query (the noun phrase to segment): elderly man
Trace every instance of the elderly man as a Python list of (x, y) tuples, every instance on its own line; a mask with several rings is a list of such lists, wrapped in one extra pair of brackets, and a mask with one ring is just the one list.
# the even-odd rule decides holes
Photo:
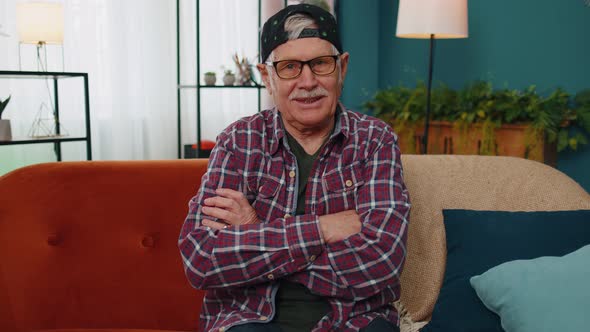
[(400, 276), (406, 252), (405, 245), (409, 211), (409, 197), (402, 178), (402, 169), (396, 135), (380, 120), (346, 110), (339, 102), (350, 54), (343, 53), (334, 16), (318, 7), (301, 4), (286, 7), (268, 20), (264, 25), (261, 37), (261, 61), (257, 67), (277, 107), (234, 122), (219, 135), (199, 192), (189, 203), (189, 212), (179, 237), (179, 246), (188, 279), (194, 287), (207, 290), (201, 315), (200, 331), (398, 331), (398, 313), (392, 305), (400, 296)]

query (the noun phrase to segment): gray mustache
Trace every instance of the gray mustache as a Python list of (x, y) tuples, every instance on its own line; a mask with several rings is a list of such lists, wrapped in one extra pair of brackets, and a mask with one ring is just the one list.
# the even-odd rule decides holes
[(289, 95), (289, 100), (307, 98), (321, 97), (325, 97), (328, 96), (328, 91), (322, 87), (318, 87), (313, 90), (310, 91), (300, 90), (295, 91)]

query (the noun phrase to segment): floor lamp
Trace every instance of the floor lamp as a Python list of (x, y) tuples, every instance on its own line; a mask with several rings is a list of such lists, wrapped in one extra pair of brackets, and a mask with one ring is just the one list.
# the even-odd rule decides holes
[(468, 38), (468, 21), (467, 0), (399, 0), (399, 6), (397, 22), (396, 36), (400, 38), (430, 39), (427, 96), (427, 101), (424, 126), (424, 134), (422, 138), (422, 151), (425, 155), (428, 150), (428, 134), (430, 117), (431, 99), (431, 90), (434, 60), (435, 39)]

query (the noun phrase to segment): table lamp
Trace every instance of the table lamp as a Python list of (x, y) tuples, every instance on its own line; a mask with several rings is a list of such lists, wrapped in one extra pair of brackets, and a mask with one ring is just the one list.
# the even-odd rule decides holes
[(33, 44), (37, 45), (37, 60), (40, 71), (47, 71), (47, 54), (46, 45), (51, 44), (60, 45), (62, 48), (62, 67), (63, 65), (63, 47), (64, 25), (64, 19), (63, 4), (54, 2), (28, 2), (17, 4), (17, 29), (19, 37), (19, 67), (21, 67), (20, 45), (25, 44)]

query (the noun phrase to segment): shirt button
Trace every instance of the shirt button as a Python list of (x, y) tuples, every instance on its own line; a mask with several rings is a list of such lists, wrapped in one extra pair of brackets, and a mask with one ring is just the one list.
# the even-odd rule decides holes
[(351, 180), (347, 180), (345, 183), (347, 187), (349, 187), (353, 185), (353, 182)]
[(268, 276), (267, 274), (267, 278), (270, 280), (273, 280), (274, 279), (274, 275), (273, 274), (269, 274)]
[(284, 217), (285, 219), (291, 217), (291, 215), (287, 213), (287, 214), (284, 215)]
[(268, 320), (268, 317), (266, 316), (260, 316), (259, 319), (260, 321), (264, 321)]
[(290, 171), (289, 173), (289, 177), (294, 178), (296, 174), (295, 171)]
[(315, 261), (316, 257), (317, 256), (313, 255), (312, 256), (311, 255), (309, 259), (310, 261), (311, 262)]

